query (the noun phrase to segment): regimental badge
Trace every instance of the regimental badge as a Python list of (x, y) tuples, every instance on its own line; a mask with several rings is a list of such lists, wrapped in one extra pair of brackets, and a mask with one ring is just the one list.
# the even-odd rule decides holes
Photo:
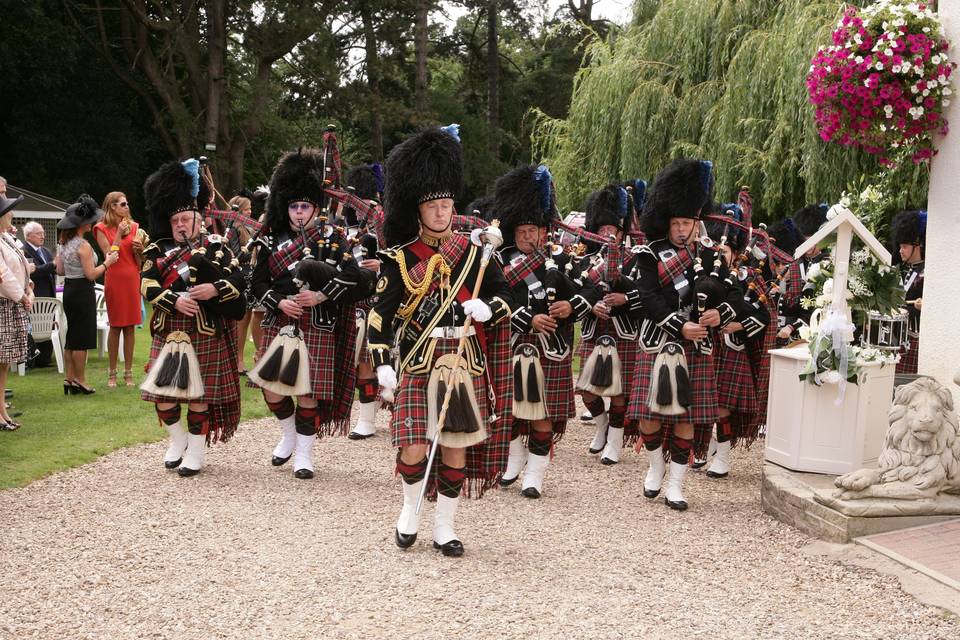
[(377, 283), (376, 289), (376, 293), (379, 294), (383, 293), (387, 289), (388, 283), (388, 278), (385, 276), (381, 276)]
[(141, 271), (147, 271), (151, 269), (153, 265), (153, 261), (149, 260), (146, 260), (143, 264), (141, 268)]

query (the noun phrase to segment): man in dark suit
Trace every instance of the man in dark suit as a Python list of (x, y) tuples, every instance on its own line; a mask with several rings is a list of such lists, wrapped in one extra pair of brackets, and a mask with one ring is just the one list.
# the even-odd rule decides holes
[[(44, 246), (45, 233), (43, 227), (35, 221), (30, 221), (23, 226), (25, 241), (23, 250), (27, 258), (33, 260), (35, 268), (31, 276), (34, 286), (34, 296), (39, 297), (56, 297), (56, 268), (53, 255)], [(31, 366), (40, 367), (49, 366), (51, 362), (52, 350), (52, 341), (46, 341), (36, 345), (37, 353)]]

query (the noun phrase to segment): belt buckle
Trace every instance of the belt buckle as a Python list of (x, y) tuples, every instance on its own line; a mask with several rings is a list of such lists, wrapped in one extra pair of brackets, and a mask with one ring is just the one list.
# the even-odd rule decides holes
[(442, 327), (443, 335), (444, 339), (452, 339), (456, 337), (455, 333), (456, 331), (456, 327), (451, 327)]

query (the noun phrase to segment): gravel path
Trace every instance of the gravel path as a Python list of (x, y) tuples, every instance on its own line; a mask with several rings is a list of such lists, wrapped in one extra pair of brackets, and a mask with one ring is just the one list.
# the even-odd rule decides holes
[(618, 467), (604, 467), (585, 451), (594, 428), (574, 420), (547, 475), (544, 498), (536, 502), (519, 496), (519, 488), (491, 493), (480, 502), (462, 501), (457, 524), (468, 553), (461, 559), (445, 559), (429, 547), (433, 508), (429, 506), (417, 544), (405, 553), (393, 546), (393, 526), (401, 503), (399, 483), (392, 475), (393, 459), (382, 411), (380, 436), (360, 443), (333, 438), (317, 444), (318, 477), (312, 482), (294, 480), (290, 467), (272, 468), (268, 460), (277, 432), (270, 419), (243, 425), (232, 443), (210, 450), (203, 475), (187, 480), (161, 469), (162, 443), (127, 449), (23, 488), (0, 492), (0, 594), (0, 638), (498, 638), (762, 638), (960, 638), (960, 620), (905, 595), (894, 578), (801, 551), (810, 539), (760, 512), (759, 491), (762, 447), (736, 454), (735, 474), (725, 482), (690, 473), (685, 494), (692, 508), (681, 514), (642, 497), (640, 481), (647, 463), (631, 451)]

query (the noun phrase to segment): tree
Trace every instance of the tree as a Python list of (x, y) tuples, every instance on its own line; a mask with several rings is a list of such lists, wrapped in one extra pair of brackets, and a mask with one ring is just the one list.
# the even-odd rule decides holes
[(489, 0), (487, 7), (487, 85), (488, 89), (487, 96), (487, 105), (489, 144), (490, 153), (495, 156), (499, 155), (499, 74), (500, 66), (498, 40), (498, 0)]
[[(863, 174), (877, 174), (879, 167), (871, 156), (821, 142), (815, 129), (804, 80), (817, 45), (828, 42), (840, 8), (831, 0), (664, 0), (652, 11), (647, 1), (636, 11), (633, 25), (615, 40), (592, 42), (587, 51), (587, 64), (577, 75), (568, 118), (552, 118), (539, 113), (533, 137), (534, 153), (551, 161), (563, 207), (581, 207), (585, 194), (610, 180), (649, 178), (676, 156), (708, 158), (715, 162), (717, 199), (733, 198), (741, 184), (753, 187), (758, 218), (779, 218), (810, 202), (833, 201)], [(926, 170), (902, 167), (903, 194), (926, 192)]]
[[(198, 150), (213, 144), (219, 161), (215, 165), (218, 182), (233, 192), (243, 185), (247, 145), (259, 134), (270, 111), (277, 106), (277, 93), (272, 87), (276, 63), (323, 30), (337, 0), (274, 0), (266, 2), (211, 0), (183, 3), (159, 0), (124, 0), (83, 2), (62, 0), (85, 40), (99, 51), (117, 76), (139, 95), (153, 117), (170, 154), (179, 157), (198, 154)], [(246, 100), (237, 100), (236, 95), (244, 95)]]

